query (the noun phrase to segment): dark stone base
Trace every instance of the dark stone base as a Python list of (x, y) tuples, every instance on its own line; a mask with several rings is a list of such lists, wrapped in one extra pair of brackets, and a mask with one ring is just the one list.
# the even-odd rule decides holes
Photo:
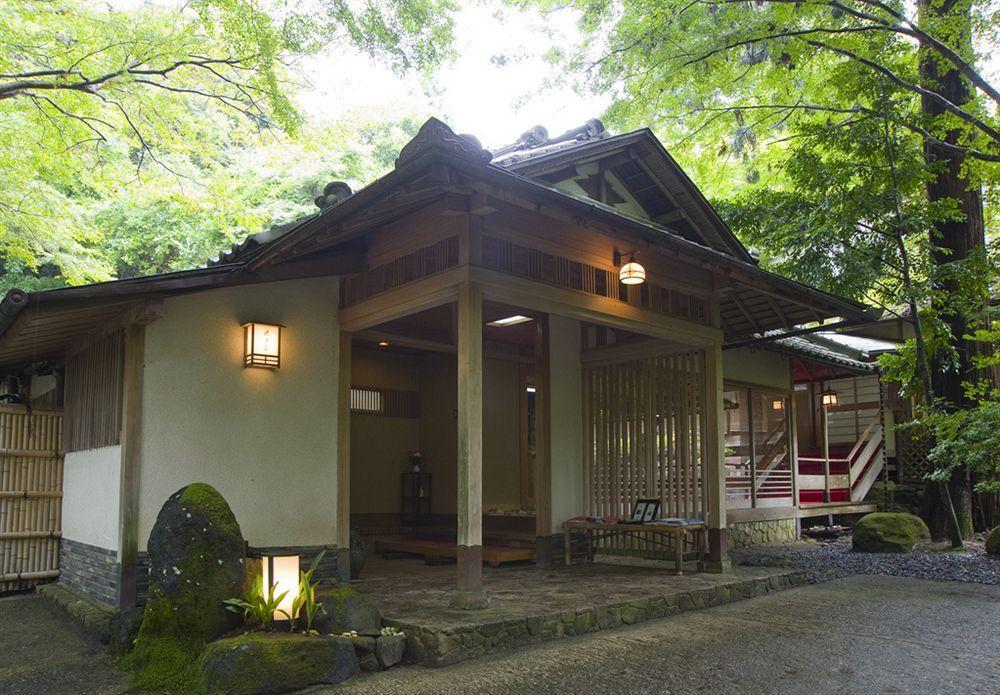
[(451, 607), (463, 610), (475, 610), (484, 609), (489, 606), (489, 598), (485, 591), (481, 589), (475, 590), (465, 590), (459, 589), (454, 591), (449, 602)]
[(91, 545), (63, 537), (60, 546), (60, 571), (59, 582), (65, 586), (80, 592), (110, 606), (118, 605), (120, 574), (120, 568), (115, 551)]
[(111, 626), (115, 613), (113, 607), (108, 604), (98, 601), (87, 595), (73, 588), (68, 587), (60, 582), (41, 585), (36, 589), (38, 594), (69, 614), (89, 633), (104, 644), (108, 644), (111, 638)]
[[(551, 566), (565, 566), (565, 541), (564, 534), (554, 534), (546, 539), (551, 547)], [(577, 533), (572, 536), (571, 547), (571, 563), (574, 564), (587, 562), (587, 544), (586, 539), (582, 533)]]

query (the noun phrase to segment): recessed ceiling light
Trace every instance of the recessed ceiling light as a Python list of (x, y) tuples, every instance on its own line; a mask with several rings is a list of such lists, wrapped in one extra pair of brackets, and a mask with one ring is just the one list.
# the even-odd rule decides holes
[(519, 315), (514, 315), (508, 317), (488, 322), (486, 325), (498, 327), (507, 327), (531, 321), (534, 320), (530, 317)]
[(387, 347), (389, 346), (389, 342), (385, 340), (381, 340), (376, 344), (380, 347)]

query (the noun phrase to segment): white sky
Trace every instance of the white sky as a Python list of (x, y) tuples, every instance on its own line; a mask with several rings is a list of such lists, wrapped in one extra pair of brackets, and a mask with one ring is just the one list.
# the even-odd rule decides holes
[[(521, 133), (535, 125), (544, 125), (553, 136), (601, 115), (611, 101), (605, 97), (581, 96), (567, 86), (546, 86), (546, 82), (554, 74), (542, 55), (556, 42), (569, 44), (578, 34), (573, 13), (566, 11), (553, 12), (545, 21), (535, 13), (505, 12), (502, 24), (489, 9), (473, 3), (463, 3), (455, 22), (455, 60), (436, 73), (433, 85), (424, 85), (418, 75), (397, 76), (388, 68), (355, 51), (340, 50), (309, 58), (299, 66), (312, 84), (296, 97), (300, 106), (309, 115), (320, 118), (334, 118), (343, 111), (357, 109), (382, 112), (385, 117), (437, 116), (458, 132), (475, 134), (487, 149), (514, 142)], [(500, 55), (507, 59), (501, 66), (490, 60)]]

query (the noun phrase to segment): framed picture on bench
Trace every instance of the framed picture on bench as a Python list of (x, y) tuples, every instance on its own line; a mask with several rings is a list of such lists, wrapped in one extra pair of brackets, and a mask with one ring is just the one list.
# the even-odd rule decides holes
[(646, 523), (657, 519), (659, 515), (660, 504), (660, 500), (656, 499), (646, 499), (638, 498), (635, 503), (631, 514), (627, 520), (628, 523)]

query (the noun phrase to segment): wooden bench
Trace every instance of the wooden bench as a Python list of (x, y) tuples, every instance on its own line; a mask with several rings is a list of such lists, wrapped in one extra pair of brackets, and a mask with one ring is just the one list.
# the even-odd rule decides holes
[(581, 521), (567, 521), (563, 523), (565, 561), (567, 566), (571, 564), (571, 544), (573, 531), (585, 534), (587, 546), (587, 562), (593, 562), (595, 543), (603, 539), (619, 536), (632, 536), (657, 546), (673, 549), (676, 575), (682, 575), (685, 551), (685, 544), (689, 539), (695, 550), (698, 572), (704, 571), (705, 566), (707, 531), (704, 523), (681, 525), (612, 523)]
[[(456, 559), (457, 551), (456, 542), (441, 539), (412, 537), (410, 538), (377, 539), (374, 544), (375, 551), (383, 556), (386, 552), (395, 552), (420, 555), (429, 563), (439, 562), (444, 558)], [(535, 556), (535, 548), (529, 547), (487, 545), (482, 548), (483, 560), (493, 567), (499, 567), (502, 563), (533, 560)]]

